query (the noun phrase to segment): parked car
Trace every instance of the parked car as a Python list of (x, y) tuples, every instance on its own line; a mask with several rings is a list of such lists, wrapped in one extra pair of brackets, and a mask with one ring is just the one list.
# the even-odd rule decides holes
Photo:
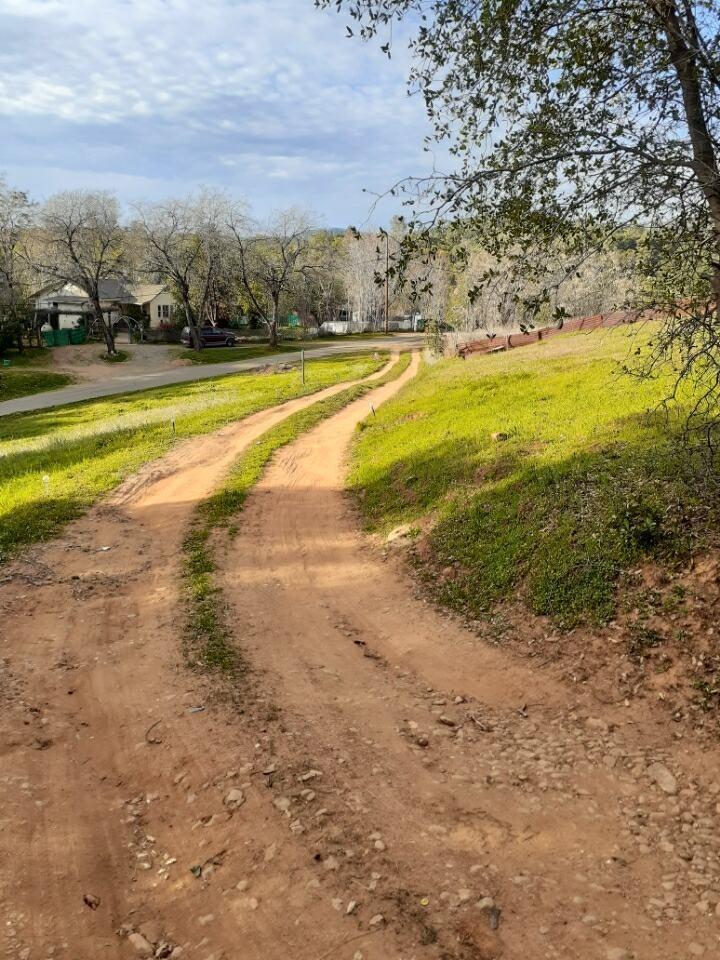
[[(208, 326), (203, 326), (198, 329), (202, 346), (233, 346), (238, 342), (238, 338), (232, 331), (218, 327)], [(187, 326), (183, 328), (181, 335), (181, 343), (188, 347), (193, 347), (193, 342), (190, 327)]]

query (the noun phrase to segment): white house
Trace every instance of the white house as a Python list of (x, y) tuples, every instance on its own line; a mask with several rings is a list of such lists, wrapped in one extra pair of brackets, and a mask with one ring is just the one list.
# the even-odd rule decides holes
[[(102, 307), (108, 321), (114, 321), (123, 315), (123, 305), (137, 305), (148, 318), (149, 327), (158, 327), (163, 321), (168, 322), (172, 316), (175, 303), (165, 285), (145, 283), (133, 284), (110, 280), (101, 283), (100, 290)], [(48, 285), (37, 292), (35, 298), (35, 310), (40, 320), (44, 320), (44, 324), (53, 329), (70, 329), (84, 325), (93, 312), (85, 290), (71, 282), (61, 285)]]

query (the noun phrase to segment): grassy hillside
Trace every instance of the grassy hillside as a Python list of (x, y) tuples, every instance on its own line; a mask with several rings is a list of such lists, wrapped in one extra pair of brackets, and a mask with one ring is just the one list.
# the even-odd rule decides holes
[(534, 612), (549, 615), (566, 628), (584, 620), (600, 623), (613, 616), (616, 581), (622, 570), (648, 556), (672, 560), (687, 555), (709, 528), (708, 520), (717, 511), (717, 500), (696, 476), (696, 462), (678, 440), (678, 421), (659, 408), (668, 382), (639, 382), (622, 373), (622, 364), (652, 333), (646, 328), (622, 328), (570, 335), (505, 354), (441, 362), (424, 368), (419, 377), (364, 425), (355, 445), (350, 481), (369, 529), (385, 533), (408, 522), (416, 539), (419, 569), (441, 601), (476, 617), (488, 611), (499, 600), (521, 596)]
[(51, 353), (50, 349), (27, 348), (21, 353), (15, 350), (6, 351), (4, 358), (10, 362), (8, 367), (0, 365), (0, 401), (8, 400), (61, 387), (74, 382), (72, 377), (43, 369), (51, 363)]
[(315, 360), (306, 364), (306, 383), (302, 386), (298, 371), (263, 374), (244, 374), (150, 390), (0, 418), (0, 563), (19, 546), (53, 536), (64, 522), (80, 514), (96, 498), (111, 489), (141, 465), (162, 455), (176, 440), (211, 431), (231, 421), (299, 395), (309, 394), (338, 382), (363, 377), (379, 368), (385, 359), (361, 356)]

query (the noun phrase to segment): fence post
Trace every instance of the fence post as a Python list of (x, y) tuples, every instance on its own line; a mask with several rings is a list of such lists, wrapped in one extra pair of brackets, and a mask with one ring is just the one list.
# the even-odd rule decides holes
[(301, 381), (304, 386), (305, 383), (305, 368), (304, 349), (301, 349)]

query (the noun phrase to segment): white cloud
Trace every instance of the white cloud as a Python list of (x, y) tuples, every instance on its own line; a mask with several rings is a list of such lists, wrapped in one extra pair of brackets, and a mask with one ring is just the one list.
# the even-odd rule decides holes
[(51, 145), (52, 182), (61, 168), (102, 176), (119, 170), (125, 182), (161, 182), (163, 164), (168, 168), (166, 179), (228, 183), (262, 202), (264, 194), (277, 195), (279, 181), (297, 188), (297, 202), (331, 195), (348, 199), (348, 206), (361, 204), (363, 184), (380, 190), (402, 174), (423, 171), (406, 168), (427, 129), (420, 102), (406, 96), (407, 52), (400, 43), (389, 62), (375, 47), (345, 38), (343, 18), (316, 10), (311, 0), (0, 0), (0, 113), (10, 133), (9, 167), (38, 167), (37, 147)]

